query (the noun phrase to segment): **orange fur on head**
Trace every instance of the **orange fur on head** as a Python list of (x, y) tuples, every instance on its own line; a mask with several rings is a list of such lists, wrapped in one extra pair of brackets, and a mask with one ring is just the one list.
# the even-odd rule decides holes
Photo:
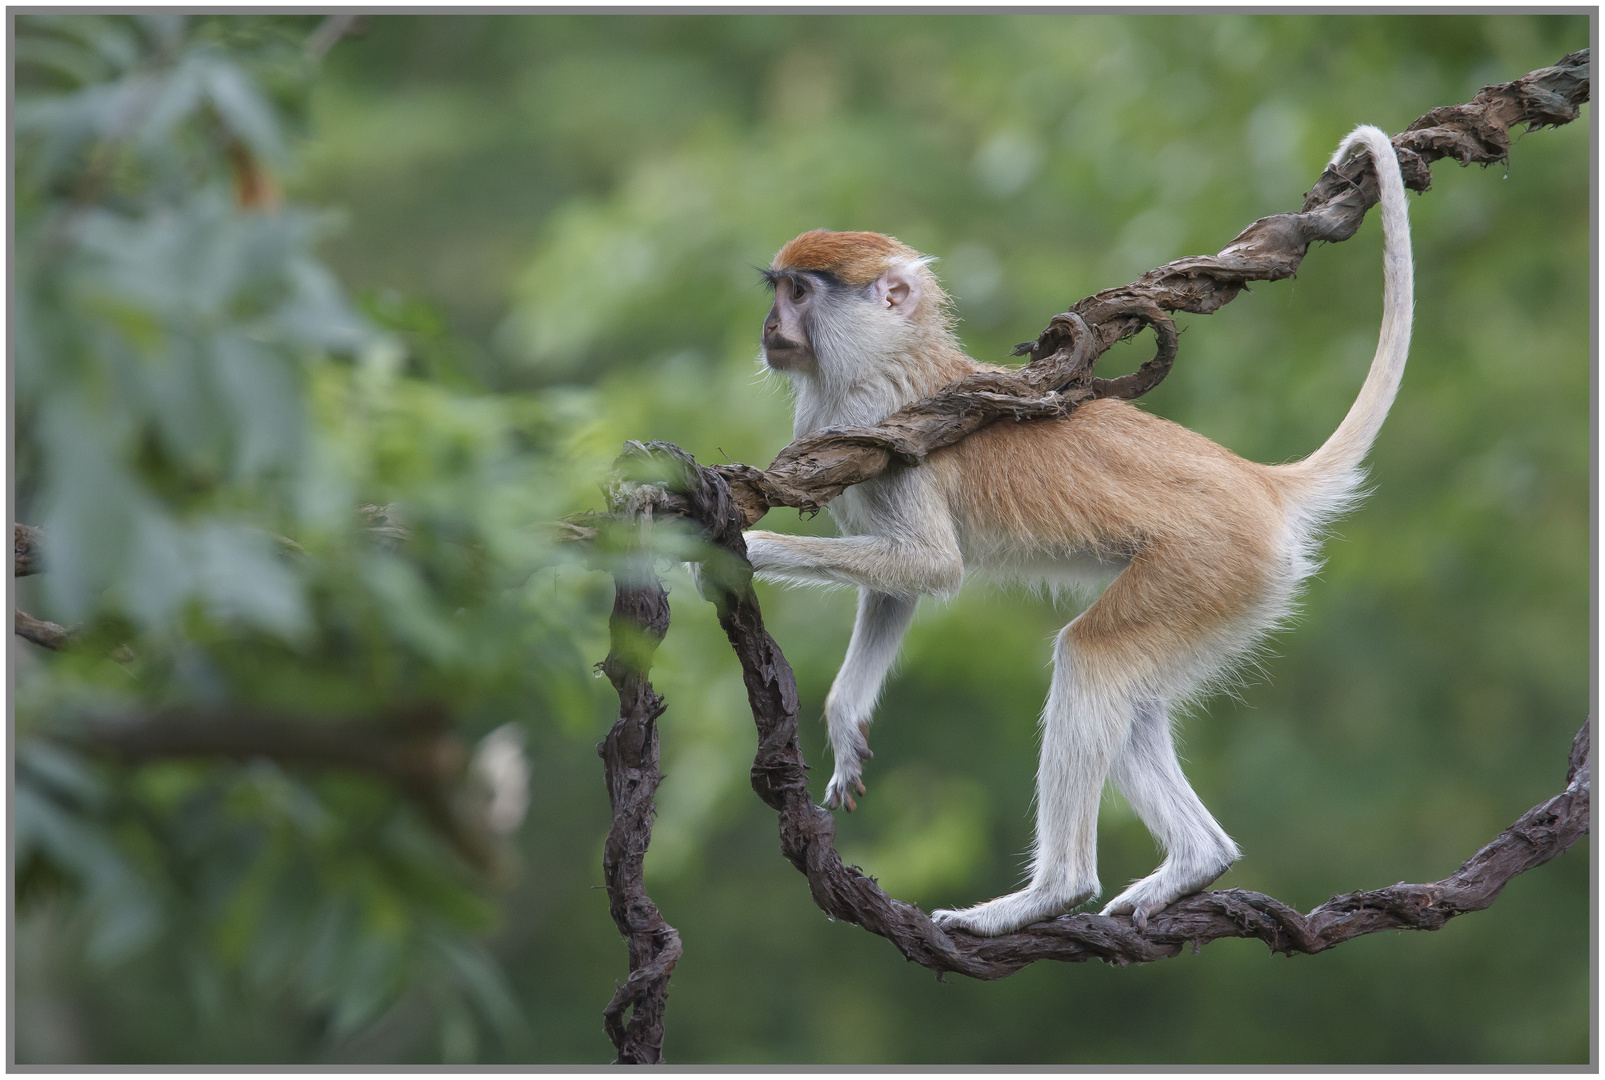
[(775, 270), (792, 269), (828, 272), (851, 286), (864, 286), (876, 280), (894, 260), (917, 260), (922, 258), (918, 252), (892, 237), (870, 232), (836, 232), (825, 229), (815, 229), (798, 236), (786, 244), (775, 257), (771, 268)]

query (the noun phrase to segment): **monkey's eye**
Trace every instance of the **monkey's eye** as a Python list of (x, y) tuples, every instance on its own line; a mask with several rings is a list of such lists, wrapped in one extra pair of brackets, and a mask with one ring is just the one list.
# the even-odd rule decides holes
[(805, 298), (806, 290), (801, 280), (793, 279), (791, 298), (794, 302), (800, 302)]

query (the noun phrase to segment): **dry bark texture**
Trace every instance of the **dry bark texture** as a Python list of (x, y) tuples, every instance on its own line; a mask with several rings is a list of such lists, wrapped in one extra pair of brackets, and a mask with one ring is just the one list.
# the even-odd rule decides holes
[(652, 656), (668, 629), (670, 611), (667, 595), (651, 568), (650, 557), (628, 559), (616, 576), (615, 606), (610, 621), (611, 651), (600, 666), (620, 696), (620, 716), (597, 749), (602, 758), (614, 818), (604, 846), (603, 867), (611, 914), (628, 947), (630, 974), (604, 1010), (604, 1026), (617, 1051), (616, 1064), (661, 1064), (668, 980), (683, 948), (677, 931), (665, 921), (644, 888), (643, 865), (655, 813), (654, 794), (661, 780), (657, 720), (666, 707), (647, 678)]

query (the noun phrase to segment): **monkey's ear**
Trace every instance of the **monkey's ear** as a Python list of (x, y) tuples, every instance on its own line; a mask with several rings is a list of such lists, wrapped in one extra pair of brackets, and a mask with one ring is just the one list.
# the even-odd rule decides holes
[(872, 283), (869, 289), (870, 299), (876, 306), (888, 308), (895, 313), (906, 317), (916, 309), (921, 293), (921, 284), (917, 266), (894, 264)]

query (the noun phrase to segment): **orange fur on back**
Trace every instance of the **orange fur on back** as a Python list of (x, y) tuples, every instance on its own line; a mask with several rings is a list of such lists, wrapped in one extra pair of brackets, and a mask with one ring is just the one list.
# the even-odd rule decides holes
[(1268, 532), (1267, 523), (1280, 515), (1279, 485), (1272, 468), (1245, 460), (1196, 433), (1120, 400), (1106, 399), (1086, 403), (1067, 419), (1024, 423), (1000, 421), (932, 454), (928, 463), (948, 481), (943, 486), (954, 516), (968, 529), (1068, 548), (1132, 551), (1154, 540), (1234, 534), (1244, 542)]
[(1265, 604), (1276, 605), (1292, 583), (1284, 581), (1286, 485), (1277, 469), (1242, 459), (1204, 437), (1120, 400), (1089, 401), (1064, 421), (997, 422), (932, 455), (925, 466), (934, 471), (964, 543), (987, 562), (1022, 564), (1052, 561), (1080, 552), (1104, 559), (1130, 559), (1127, 570), (1076, 625), (1085, 648), (1098, 644), (1137, 650), (1129, 660), (1138, 671), (1152, 661), (1147, 652), (1175, 655), (1199, 648), (1206, 639), (1229, 638)]

